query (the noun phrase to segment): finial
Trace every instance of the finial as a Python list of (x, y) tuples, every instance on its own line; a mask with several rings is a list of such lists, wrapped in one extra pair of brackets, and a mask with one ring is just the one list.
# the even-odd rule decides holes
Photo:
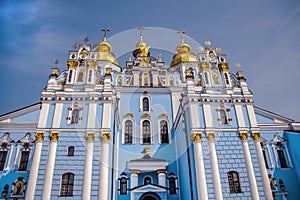
[(211, 41), (207, 40), (205, 42), (206, 47), (207, 46), (211, 46)]
[(140, 27), (136, 28), (140, 31), (140, 41), (142, 41), (142, 31), (145, 30), (144, 26), (143, 28), (141, 24)]
[(158, 54), (159, 60), (160, 63), (162, 60), (162, 54), (160, 53)]
[(85, 36), (84, 41), (86, 44), (89, 40), (89, 38), (87, 37), (86, 38)]
[(199, 46), (198, 49), (199, 53), (202, 53), (204, 50), (205, 49), (201, 46)]
[(75, 49), (79, 48), (78, 47), (78, 44), (76, 43), (74, 43), (72, 47)]
[(147, 144), (144, 148), (145, 152), (145, 156), (149, 156), (149, 150), (150, 148)]
[(180, 29), (177, 33), (181, 34), (180, 35), (181, 41), (181, 43), (184, 43), (183, 37), (183, 33), (184, 35), (185, 33), (186, 32), (182, 31), (181, 27)]
[(105, 28), (100, 31), (103, 31), (104, 32), (104, 36), (103, 41), (106, 41), (106, 36), (107, 32), (111, 31), (109, 29), (105, 27)]
[(59, 62), (59, 59), (57, 57), (54, 63), (56, 66)]
[(239, 69), (241, 65), (239, 64), (241, 63), (235, 63), (235, 67)]
[(220, 48), (215, 48), (216, 52), (221, 52), (223, 50)]

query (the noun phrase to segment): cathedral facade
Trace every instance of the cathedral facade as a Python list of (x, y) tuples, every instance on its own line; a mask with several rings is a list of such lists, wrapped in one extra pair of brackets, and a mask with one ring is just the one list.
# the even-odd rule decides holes
[(140, 36), (131, 57), (121, 66), (113, 53), (112, 47), (106, 40), (106, 31), (103, 40), (94, 47), (88, 44), (81, 44), (76, 49), (70, 50), (66, 70), (59, 72), (58, 68), (53, 68), (47, 84), (42, 93), (40, 102), (0, 116), (0, 199), (21, 199), (32, 200), (45, 199), (154, 200), (259, 199), (297, 199), (300, 195), (300, 154), (298, 145), (300, 141), (300, 124), (290, 119), (255, 106), (252, 93), (248, 87), (245, 76), (242, 71), (232, 74), (225, 55), (209, 44), (195, 55), (190, 46), (184, 42), (181, 31), (181, 42), (178, 46), (170, 64), (165, 64), (162, 59), (151, 56), (149, 46), (143, 41), (141, 28)]

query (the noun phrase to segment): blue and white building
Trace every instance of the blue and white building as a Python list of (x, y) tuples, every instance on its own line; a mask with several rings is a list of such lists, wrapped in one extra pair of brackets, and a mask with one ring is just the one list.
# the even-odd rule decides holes
[(40, 102), (0, 116), (0, 199), (21, 199), (32, 200), (47, 199), (154, 200), (261, 199), (298, 199), (300, 195), (300, 155), (299, 151), (300, 135), (300, 124), (293, 120), (255, 106), (252, 93), (248, 87), (245, 76), (242, 71), (232, 74), (225, 55), (209, 45), (196, 54), (192, 52), (190, 46), (182, 41), (178, 46), (170, 64), (164, 63), (161, 59), (151, 56), (149, 46), (144, 42), (141, 34), (132, 56), (126, 63), (119, 64), (113, 53), (112, 46), (106, 41), (106, 37), (93, 48), (90, 44), (82, 44), (76, 49), (69, 52), (66, 70), (59, 72), (57, 68), (53, 68), (47, 85), (42, 92)]

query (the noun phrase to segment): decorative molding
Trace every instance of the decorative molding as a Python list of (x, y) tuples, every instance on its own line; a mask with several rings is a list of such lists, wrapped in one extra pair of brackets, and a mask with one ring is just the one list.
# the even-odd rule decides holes
[(207, 138), (209, 142), (214, 142), (215, 140), (215, 133), (211, 132), (207, 132), (209, 133), (206, 133), (206, 138)]
[(140, 172), (140, 170), (130, 170), (129, 173), (132, 174), (139, 174)]
[(86, 137), (85, 135), (86, 139), (86, 141), (89, 142), (94, 142), (95, 134), (93, 133), (86, 133)]
[(202, 138), (202, 132), (196, 132), (192, 134), (191, 139), (193, 142), (201, 142)]
[(260, 132), (252, 132), (252, 136), (255, 141), (260, 141)]
[(135, 116), (131, 113), (127, 113), (122, 117), (126, 118), (125, 117), (133, 118)]
[(143, 113), (145, 114), (142, 114), (141, 118), (151, 118), (151, 115), (147, 113)]
[(165, 169), (159, 169), (158, 171), (157, 169), (157, 174), (163, 173), (167, 174), (167, 170)]
[(110, 142), (110, 138), (111, 136), (109, 132), (105, 133), (101, 133), (100, 136), (102, 142)]
[(44, 140), (45, 133), (43, 132), (37, 132), (35, 133), (36, 141), (41, 142), (45, 141)]
[(168, 119), (168, 115), (165, 113), (163, 113), (159, 115), (158, 118), (164, 118)]
[(50, 136), (50, 141), (56, 141), (57, 142), (60, 135), (58, 132), (51, 132), (49, 136)]
[(240, 132), (240, 137), (242, 141), (248, 141), (248, 132)]

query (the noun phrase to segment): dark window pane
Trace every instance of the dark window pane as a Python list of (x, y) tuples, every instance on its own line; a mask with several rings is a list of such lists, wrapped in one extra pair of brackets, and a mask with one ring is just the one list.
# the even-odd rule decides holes
[(150, 132), (150, 122), (147, 120), (146, 119), (143, 123), (143, 143), (151, 143)]
[(133, 128), (133, 124), (131, 120), (127, 120), (125, 123), (125, 143), (132, 143)]
[(267, 161), (266, 150), (262, 149), (264, 150), (262, 150), (265, 163), (267, 169), (269, 169), (268, 162)]
[(18, 171), (26, 171), (27, 169), (28, 162), (30, 153), (29, 151), (22, 151), (21, 156), (19, 167)]
[(143, 111), (149, 111), (149, 100), (146, 96), (144, 99), (143, 97)]
[(176, 189), (175, 178), (174, 177), (170, 177), (169, 180), (170, 194), (176, 194)]
[(161, 134), (161, 143), (169, 143), (168, 132), (168, 126), (166, 121), (162, 121), (160, 122)]
[(3, 171), (5, 164), (7, 155), (7, 151), (0, 151), (0, 171)]
[(63, 174), (62, 177), (61, 192), (61, 196), (73, 196), (73, 192), (74, 180), (74, 174), (70, 173), (65, 173), (67, 174)]
[(127, 180), (124, 176), (122, 179), (121, 177), (120, 184), (120, 194), (127, 194)]
[(239, 177), (238, 173), (234, 171), (231, 171), (227, 173), (228, 177), (228, 180), (230, 189), (230, 193), (240, 193), (241, 191), (241, 189)]
[(280, 167), (283, 168), (288, 168), (284, 153), (284, 151), (282, 150), (277, 150), (279, 160), (280, 164)]

